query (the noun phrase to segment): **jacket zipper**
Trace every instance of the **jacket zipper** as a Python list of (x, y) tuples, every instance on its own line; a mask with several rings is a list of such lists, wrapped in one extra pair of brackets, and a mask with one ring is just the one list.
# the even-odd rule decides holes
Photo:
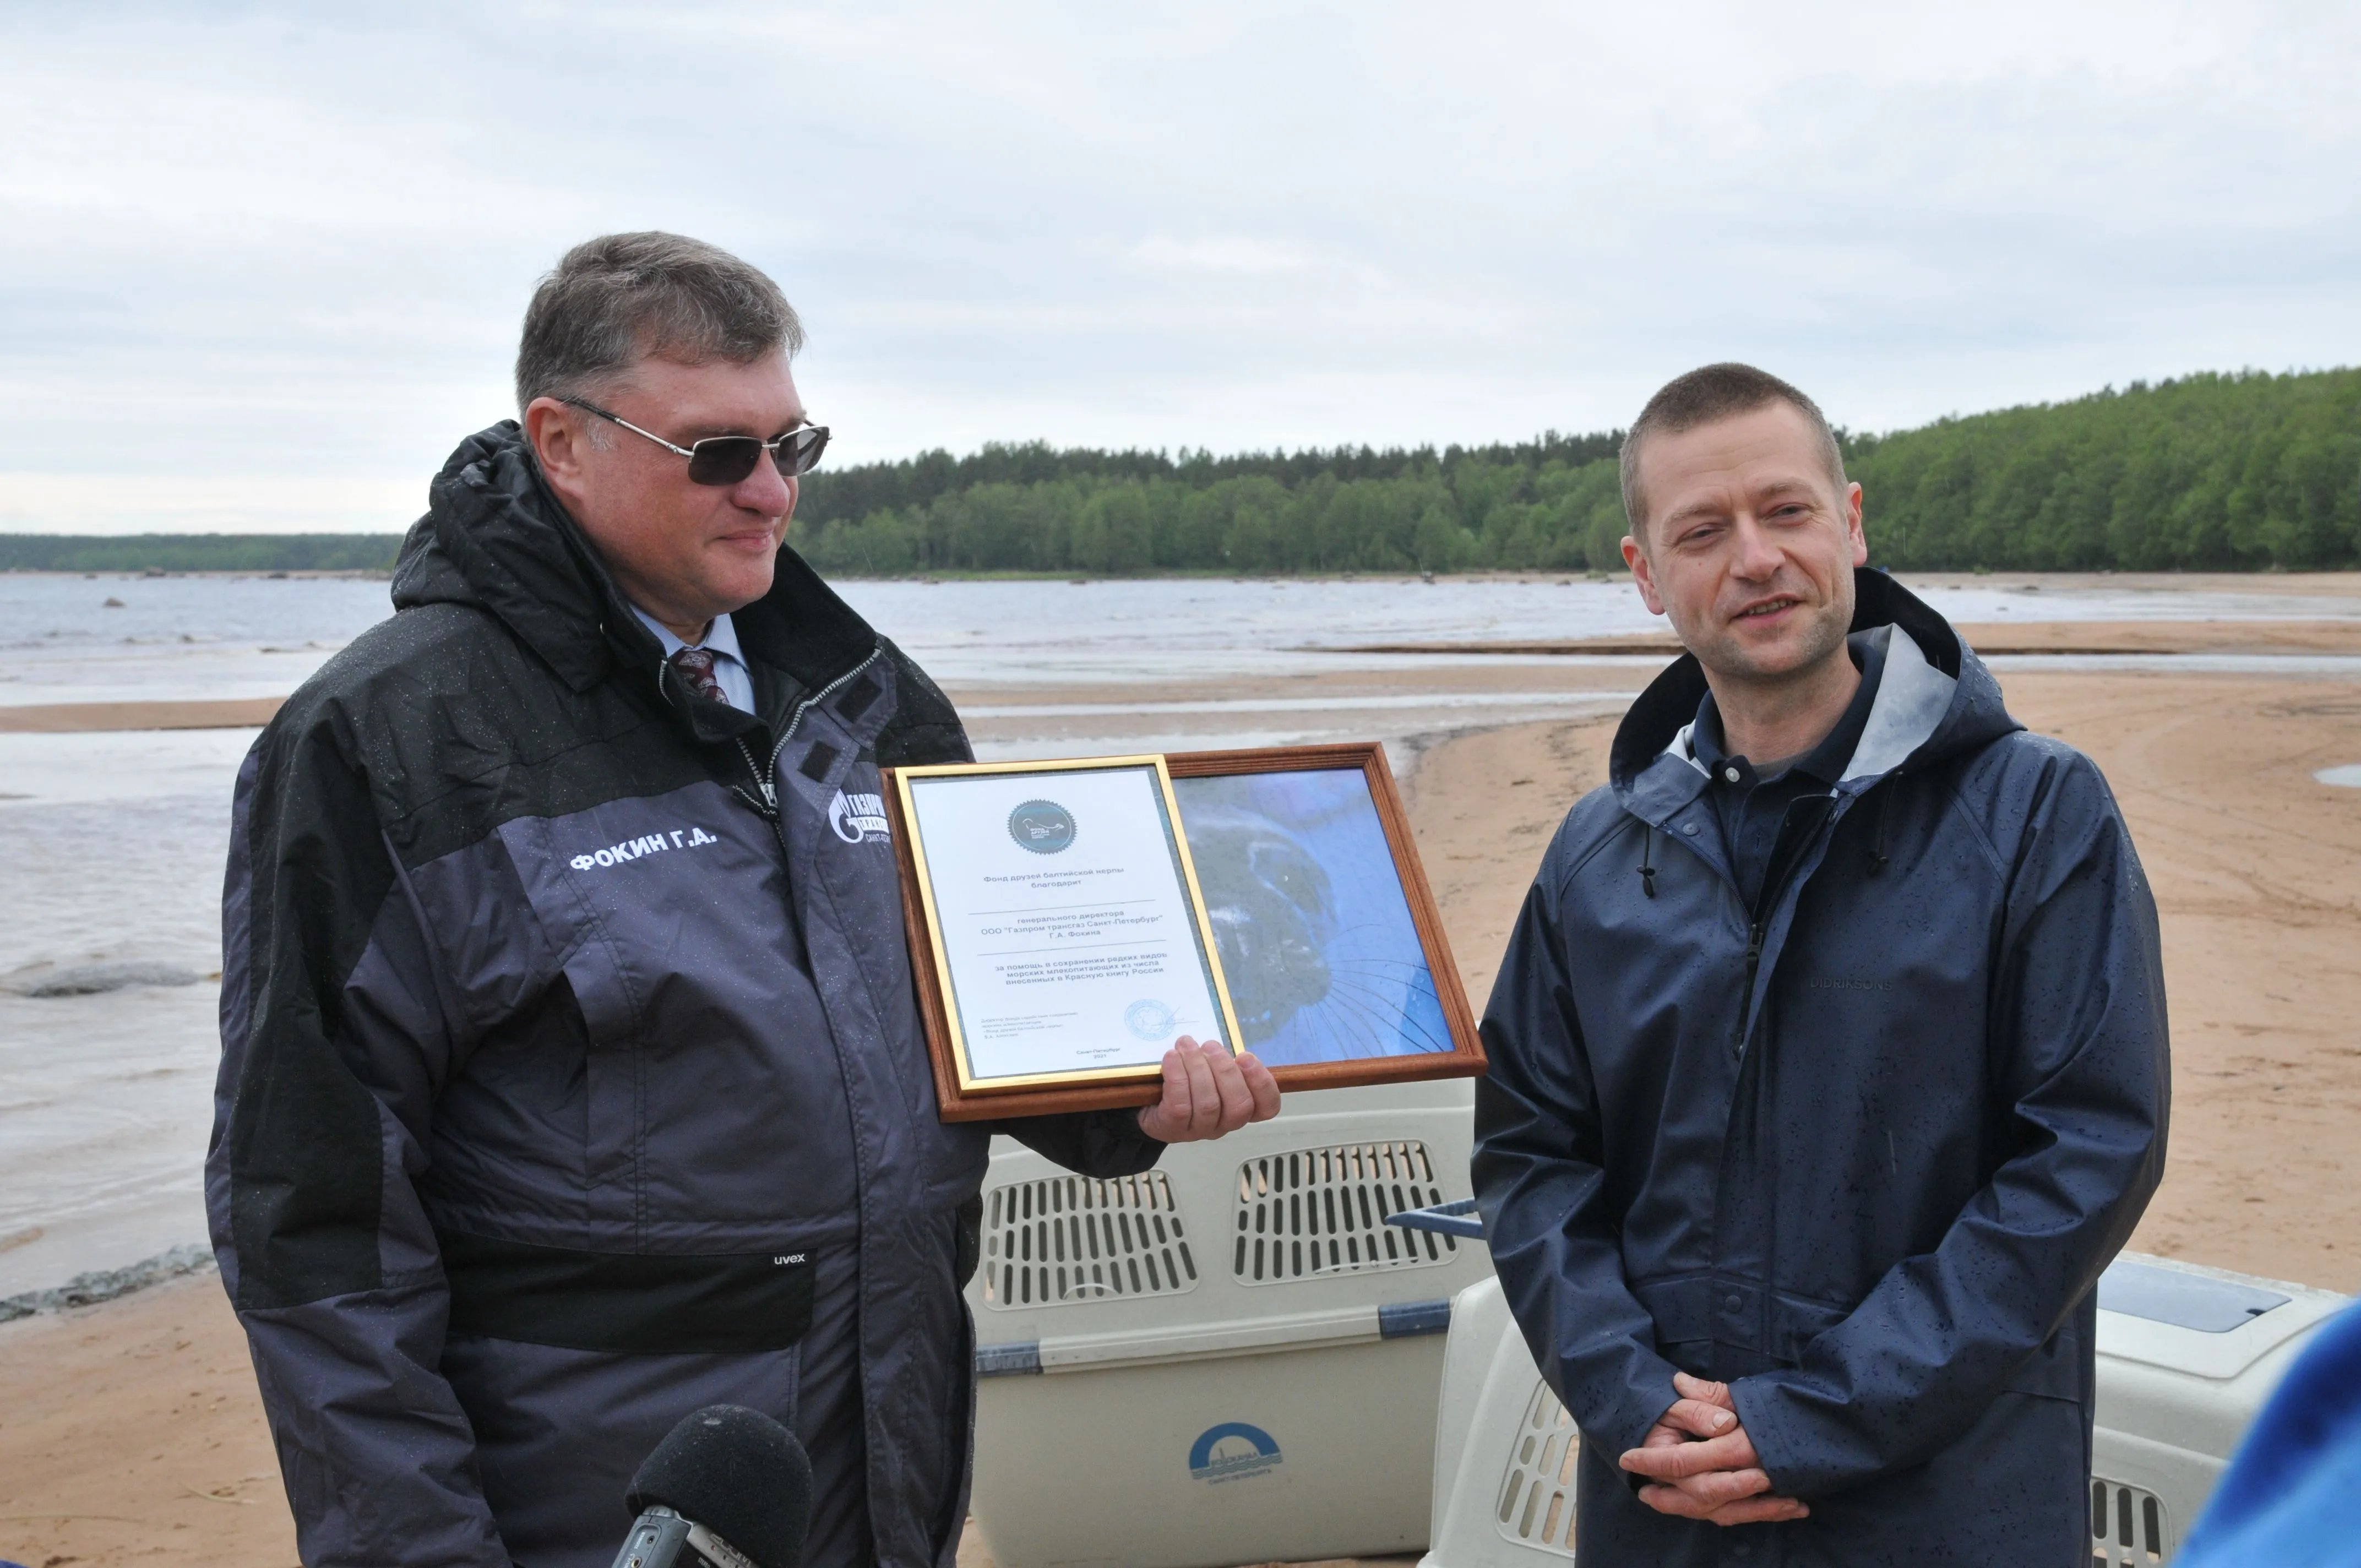
[(770, 752), (767, 769), (758, 765), (742, 738), (733, 740), (762, 795), (763, 814), (776, 818), (778, 803), (775, 777), (779, 756), (799, 729), (803, 717), (814, 704), (828, 699), (876, 662), (883, 654), (883, 646), (873, 647), (869, 656), (826, 686), (798, 700)]
[[(1733, 1042), (1733, 1055), (1742, 1057), (1748, 1036), (1756, 981), (1767, 935), (1769, 920), (1786, 884), (1805, 855), (1806, 844), (1789, 839), (1790, 817), (1783, 817), (1781, 829), (1774, 841), (1773, 856), (1754, 908), (1749, 912), (1749, 931), (1738, 1034)], [(1814, 834), (1828, 829), (1836, 814), (1837, 795), (1832, 790), (1825, 798), (1825, 813), (1811, 830)], [(1789, 806), (1790, 814), (1795, 806), (1816, 797), (1805, 796)]]
[(1740, 1014), (1737, 1032), (1732, 1041), (1733, 1058), (1743, 1058), (1752, 1017), (1753, 992), (1767, 929), (1767, 921), (1759, 913), (1751, 917), (1749, 938), (1745, 956), (1744, 981), (1740, 996)]
[[(813, 704), (828, 698), (881, 657), (884, 650), (880, 645), (863, 661), (822, 689), (798, 701), (770, 753), (768, 770), (757, 765), (742, 737), (732, 740), (763, 796), (759, 802), (738, 784), (730, 789), (770, 824), (782, 852), (784, 866), (793, 865), (794, 852), (778, 799), (775, 779), (779, 756), (800, 725), (801, 719)], [(803, 939), (801, 917), (792, 894), (783, 900), (789, 925), (799, 946)]]
[(758, 804), (740, 786), (733, 786), (733, 792), (753, 804), (761, 814), (774, 818), (777, 815), (777, 800), (774, 784), (762, 770), (742, 740), (733, 740), (756, 786), (762, 792), (763, 799)]
[[(1752, 923), (1745, 957), (1745, 982), (1742, 994), (1744, 1006), (1751, 1010), (1752, 998), (1767, 929), (1767, 921), (1758, 914)], [(1745, 1022), (1742, 1015), (1739, 1047), (1743, 1047)]]

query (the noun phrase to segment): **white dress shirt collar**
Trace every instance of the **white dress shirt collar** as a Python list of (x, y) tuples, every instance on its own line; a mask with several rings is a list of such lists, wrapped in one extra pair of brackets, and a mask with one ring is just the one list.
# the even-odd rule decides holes
[[(714, 676), (730, 705), (750, 713), (755, 710), (752, 679), (730, 614), (724, 613), (714, 617), (698, 646), (715, 655)], [(667, 659), (683, 648), (690, 645), (635, 604), (631, 611), (658, 640)]]

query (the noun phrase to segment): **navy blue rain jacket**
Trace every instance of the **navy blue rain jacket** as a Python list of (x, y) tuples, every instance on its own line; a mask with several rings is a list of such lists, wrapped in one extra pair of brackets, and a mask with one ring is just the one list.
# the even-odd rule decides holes
[[(1881, 574), (1861, 572), (1854, 628), (1888, 639), (1884, 674), (1857, 751), (1837, 788), (1791, 807), (1758, 905), (1741, 901), (1687, 731), (1706, 686), (1694, 657), (1675, 662), (1631, 707), (1613, 745), (1609, 784), (1581, 800), (1555, 836), (1512, 938), (1482, 1025), (1492, 1069), (1477, 1089), (1474, 1179), (1500, 1280), (1540, 1366), (1581, 1427), (1576, 1537), (1585, 1564), (2068, 1563), (2084, 1560), (2096, 1277), (2128, 1236), (2162, 1173), (2169, 1088), (2167, 1021), (2154, 901), (2114, 802), (2096, 766), (2068, 745), (2027, 732), (2005, 712), (1997, 682), (1941, 618)], [(1811, 1504), (1805, 1520), (1727, 1528), (1656, 1514), (1616, 1464), (1673, 1402), (1675, 1368), (1726, 1382), (1775, 1490)]]

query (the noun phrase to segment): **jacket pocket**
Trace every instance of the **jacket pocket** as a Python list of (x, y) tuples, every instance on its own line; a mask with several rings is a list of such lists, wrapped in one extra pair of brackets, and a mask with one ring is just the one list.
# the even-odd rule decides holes
[(742, 1353), (782, 1350), (796, 1345), (811, 1325), (814, 1298), (813, 1266), (805, 1252), (718, 1255), (617, 1254), (563, 1248), (446, 1231), (438, 1234), (450, 1290), (450, 1332), (569, 1349), (624, 1354)]

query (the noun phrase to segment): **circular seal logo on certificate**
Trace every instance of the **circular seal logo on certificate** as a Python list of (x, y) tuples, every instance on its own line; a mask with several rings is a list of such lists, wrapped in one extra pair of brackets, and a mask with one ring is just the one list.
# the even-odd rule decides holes
[(1129, 1004), (1124, 1014), (1126, 1028), (1138, 1039), (1151, 1042), (1166, 1038), (1172, 1033), (1179, 1018), (1173, 1009), (1158, 1000), (1143, 999)]
[(1070, 848), (1077, 837), (1077, 827), (1071, 813), (1053, 801), (1036, 799), (1024, 802), (1012, 810), (1006, 822), (1011, 838), (1022, 848), (1037, 854), (1053, 854)]

